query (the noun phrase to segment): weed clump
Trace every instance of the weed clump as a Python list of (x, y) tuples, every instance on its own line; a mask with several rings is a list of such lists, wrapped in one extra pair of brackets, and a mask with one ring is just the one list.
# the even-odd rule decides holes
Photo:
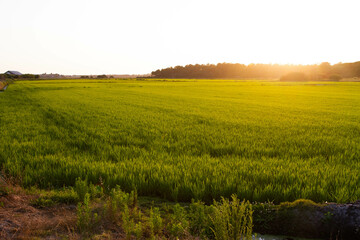
[(252, 232), (252, 208), (250, 202), (240, 201), (234, 194), (230, 200), (222, 198), (220, 202), (214, 201), (213, 205), (208, 206), (199, 201), (192, 200), (191, 204), (185, 207), (177, 203), (173, 205), (162, 205), (162, 209), (156, 207), (152, 207), (147, 211), (141, 208), (138, 203), (136, 190), (127, 193), (123, 191), (118, 186), (111, 190), (109, 195), (105, 199), (105, 203), (96, 209), (91, 206), (90, 197), (90, 193), (85, 193), (84, 201), (78, 203), (78, 219), (77, 223), (78, 229), (83, 235), (90, 235), (101, 225), (113, 224), (116, 226), (120, 226), (127, 239), (138, 238), (156, 239), (165, 237), (175, 239), (178, 238), (187, 238), (191, 236), (198, 236), (202, 238), (214, 238), (218, 240), (237, 239), (250, 239)]
[(90, 195), (86, 192), (83, 202), (78, 202), (77, 213), (77, 217), (78, 217), (77, 221), (77, 225), (80, 232), (84, 234), (87, 234), (99, 223), (100, 219), (99, 215), (96, 213), (92, 213), (92, 210), (90, 204)]
[(213, 208), (213, 213), (210, 218), (213, 224), (212, 229), (216, 240), (244, 239), (248, 240), (252, 239), (252, 231), (253, 225), (252, 216), (253, 212), (251, 204), (249, 202), (241, 201), (233, 194), (231, 198), (232, 201), (222, 198), (220, 202), (214, 201)]

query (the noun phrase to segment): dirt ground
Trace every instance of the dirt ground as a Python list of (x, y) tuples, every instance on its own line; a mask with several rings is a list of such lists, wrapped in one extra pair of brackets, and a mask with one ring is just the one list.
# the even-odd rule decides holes
[(52, 207), (40, 208), (34, 207), (31, 202), (38, 197), (35, 195), (27, 195), (20, 187), (11, 187), (11, 191), (7, 194), (0, 197), (0, 239), (75, 239), (79, 239), (79, 236), (74, 231), (76, 223), (76, 206), (70, 205), (60, 205)]

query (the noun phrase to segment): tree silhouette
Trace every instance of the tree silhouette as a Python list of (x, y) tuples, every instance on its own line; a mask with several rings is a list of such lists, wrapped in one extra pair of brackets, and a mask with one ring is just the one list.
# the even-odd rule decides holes
[(268, 64), (251, 64), (247, 65), (236, 63), (229, 63), (207, 64), (203, 65), (197, 64), (193, 65), (191, 64), (184, 66), (178, 66), (155, 70), (151, 74), (153, 78), (193, 78), (200, 79), (231, 78), (236, 78), (240, 79), (249, 78), (262, 78), (277, 79), (287, 74), (296, 72), (305, 74), (309, 80), (325, 80), (330, 78), (328, 77), (335, 74), (341, 77), (360, 77), (360, 62), (348, 63), (339, 63), (331, 66), (330, 63), (325, 62), (318, 65), (290, 65)]

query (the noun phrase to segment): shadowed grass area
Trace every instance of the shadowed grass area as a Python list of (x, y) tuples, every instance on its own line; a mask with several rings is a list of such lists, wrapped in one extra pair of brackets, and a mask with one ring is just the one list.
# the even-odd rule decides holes
[(304, 198), (319, 202), (326, 201), (345, 202), (360, 199), (360, 144), (360, 85), (356, 83), (313, 82), (303, 83), (294, 83), (259, 81), (205, 81), (182, 80), (176, 81), (92, 80), (61, 80), (55, 81), (31, 81), (17, 82), (0, 96), (0, 164), (6, 173), (16, 177), (26, 187), (35, 186), (51, 189), (74, 185), (76, 178), (86, 179), (95, 184), (101, 182), (109, 189), (118, 185), (127, 192), (136, 188), (140, 196), (156, 196), (176, 201), (189, 201), (193, 198), (208, 202), (235, 194), (241, 199), (263, 202), (272, 200), (276, 203)]

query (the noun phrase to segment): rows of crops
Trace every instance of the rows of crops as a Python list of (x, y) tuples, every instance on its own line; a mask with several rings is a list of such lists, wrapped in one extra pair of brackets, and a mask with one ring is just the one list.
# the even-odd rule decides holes
[(139, 195), (156, 196), (179, 201), (189, 201), (192, 197), (209, 202), (222, 196), (228, 197), (235, 192), (241, 200), (281, 202), (304, 198), (319, 202), (324, 201), (346, 202), (360, 198), (360, 109), (360, 83), (287, 83), (256, 81), (147, 81), (113, 80), (94, 81), (64, 80), (60, 81), (26, 81), (13, 83), (6, 92), (0, 93), (0, 164), (5, 173), (15, 177), (26, 187), (55, 188), (73, 185), (77, 177), (85, 178), (94, 183), (102, 182), (109, 188), (119, 184), (123, 190), (137, 189)]

